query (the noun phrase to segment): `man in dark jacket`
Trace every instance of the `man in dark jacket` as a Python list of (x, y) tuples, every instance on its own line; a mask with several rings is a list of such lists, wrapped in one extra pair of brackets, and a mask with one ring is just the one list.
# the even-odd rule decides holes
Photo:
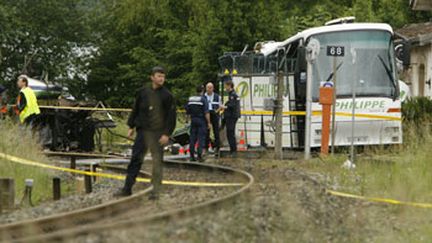
[(161, 67), (153, 67), (151, 74), (151, 87), (145, 87), (137, 91), (135, 103), (131, 114), (128, 120), (129, 131), (128, 132), (128, 137), (132, 137), (136, 131), (135, 141), (132, 150), (132, 157), (127, 169), (127, 175), (123, 189), (115, 195), (118, 196), (127, 196), (132, 194), (132, 189), (142, 165), (144, 156), (149, 149), (151, 153), (153, 161), (152, 177), (153, 191), (150, 197), (152, 199), (158, 199), (159, 194), (162, 182), (162, 173), (163, 147), (168, 144), (170, 136), (175, 129), (176, 121), (176, 110), (174, 98), (170, 92), (163, 86), (165, 81), (165, 70)]

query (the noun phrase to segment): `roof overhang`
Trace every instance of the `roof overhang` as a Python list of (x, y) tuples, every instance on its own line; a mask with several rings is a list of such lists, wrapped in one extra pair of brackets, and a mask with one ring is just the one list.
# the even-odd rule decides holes
[(422, 11), (428, 11), (432, 10), (432, 1), (428, 0), (410, 0), (410, 5), (413, 10)]

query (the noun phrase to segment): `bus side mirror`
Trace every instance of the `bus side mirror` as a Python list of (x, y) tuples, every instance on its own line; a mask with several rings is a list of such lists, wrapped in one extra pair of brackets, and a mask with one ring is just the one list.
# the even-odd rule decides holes
[(299, 46), (297, 50), (298, 51), (297, 62), (297, 66), (296, 71), (297, 73), (306, 72), (307, 68), (306, 53), (306, 48), (303, 46)]
[(410, 66), (411, 62), (410, 53), (411, 45), (410, 41), (403, 41), (395, 46), (395, 56), (399, 63), (402, 63), (404, 68), (408, 68)]

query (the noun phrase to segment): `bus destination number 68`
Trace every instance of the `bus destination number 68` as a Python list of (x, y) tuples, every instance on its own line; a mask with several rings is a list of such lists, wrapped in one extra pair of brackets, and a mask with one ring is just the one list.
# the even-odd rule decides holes
[(327, 46), (327, 56), (342, 57), (344, 56), (345, 52), (344, 47), (342, 46)]

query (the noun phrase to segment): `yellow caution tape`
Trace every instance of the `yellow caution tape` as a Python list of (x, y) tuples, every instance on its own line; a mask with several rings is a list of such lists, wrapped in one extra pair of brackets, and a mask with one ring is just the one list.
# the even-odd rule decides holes
[(97, 153), (90, 153), (72, 152), (63, 152), (49, 151), (45, 151), (42, 153), (46, 155), (59, 156), (63, 156), (82, 157), (90, 157), (107, 158), (120, 159), (124, 159), (124, 157), (122, 157), (119, 155), (113, 155)]
[[(354, 115), (355, 117), (366, 118), (379, 119), (386, 120), (390, 120), (399, 121), (403, 120), (399, 117), (391, 116), (380, 115), (366, 114), (356, 114)], [(352, 117), (352, 113), (336, 112), (336, 116), (339, 116)], [(323, 112), (319, 111), (315, 111), (313, 115), (319, 115)]]
[(423, 208), (432, 208), (432, 204), (428, 203), (421, 203), (411, 202), (401, 201), (393, 199), (383, 198), (373, 197), (369, 197), (358, 195), (341, 192), (326, 189), (326, 192), (330, 194), (331, 195), (341, 197), (350, 198), (368, 201), (382, 203), (407, 206)]
[[(113, 108), (93, 107), (79, 107), (59, 106), (50, 106), (40, 105), (39, 108), (47, 109), (62, 110), (74, 110), (93, 111), (102, 111), (121, 112), (130, 112), (133, 110), (129, 108)], [(180, 113), (185, 113), (185, 111), (184, 109), (180, 109), (176, 111)]]
[[(381, 115), (367, 114), (355, 114), (354, 117), (367, 118), (377, 119), (390, 120), (400, 121), (402, 120), (400, 117), (388, 116)], [(273, 115), (273, 111), (241, 111), (241, 114), (246, 115)], [(292, 116), (305, 116), (307, 112), (303, 111), (286, 111), (288, 112), (283, 112), (283, 115)], [(352, 117), (352, 113), (340, 112), (335, 112), (336, 116), (341, 116)], [(314, 116), (318, 116), (322, 114), (322, 111), (313, 111), (312, 114)]]
[[(26, 165), (55, 170), (72, 173), (84, 175), (102, 177), (112, 179), (120, 180), (124, 180), (126, 176), (103, 173), (100, 173), (61, 167), (51, 165), (37, 162), (14, 156), (0, 152), (0, 156), (6, 160), (17, 163), (21, 164)], [(245, 184), (241, 183), (229, 183), (207, 182), (192, 182), (184, 181), (164, 180), (162, 183), (166, 185), (192, 186), (199, 187), (226, 187), (241, 186)], [(137, 178), (137, 182), (144, 182), (149, 183), (151, 179), (145, 178)]]
[(59, 106), (47, 106), (41, 105), (40, 108), (47, 109), (69, 110), (75, 110), (94, 111), (103, 111), (122, 112), (131, 112), (132, 110), (133, 109), (123, 108), (108, 108), (90, 107), (77, 107)]
[[(123, 108), (107, 108), (85, 107), (78, 107), (56, 106), (40, 106), (40, 108), (48, 109), (71, 110), (77, 110), (98, 111), (102, 111), (123, 112), (131, 112), (133, 109)], [(403, 120), (399, 117), (382, 115), (366, 114), (354, 114), (355, 117), (366, 118), (377, 119), (390, 120), (399, 121)], [(243, 115), (273, 115), (273, 111), (256, 111), (244, 110), (240, 112)], [(305, 116), (307, 112), (303, 111), (287, 111), (282, 113), (283, 115), (292, 116)], [(336, 116), (340, 116), (351, 117), (353, 114), (346, 112), (336, 112)], [(311, 115), (317, 116), (323, 113), (320, 111), (313, 111)], [(186, 112), (183, 108), (176, 111), (182, 114)]]

